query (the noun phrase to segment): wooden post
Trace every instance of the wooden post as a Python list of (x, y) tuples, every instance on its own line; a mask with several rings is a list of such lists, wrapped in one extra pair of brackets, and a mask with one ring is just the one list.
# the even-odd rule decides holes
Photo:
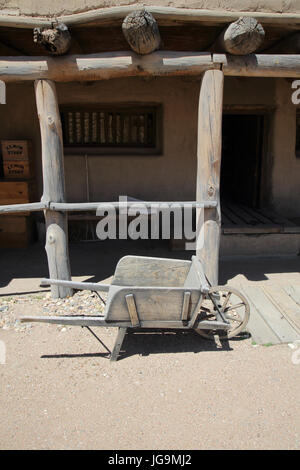
[(212, 285), (218, 285), (218, 273), (219, 253), (221, 222), (220, 199), (219, 195), (222, 133), (222, 113), (224, 76), (222, 70), (209, 70), (204, 73), (201, 85), (199, 101), (198, 127), (197, 166), (197, 201), (208, 200), (213, 200), (217, 201), (217, 207), (210, 209), (204, 209), (204, 224), (202, 228), (203, 238), (203, 246), (197, 247), (197, 256), (202, 262), (206, 276)]
[[(42, 202), (46, 203), (53, 202), (65, 202), (65, 196), (64, 171), (63, 154), (63, 144), (61, 123), (57, 100), (55, 85), (52, 81), (44, 80), (39, 80), (35, 82), (36, 100), (41, 132), (42, 152), (43, 181), (44, 187), (43, 191)], [(50, 210), (45, 210), (46, 228), (46, 248), (50, 277), (54, 279), (71, 280), (68, 248), (68, 238), (67, 215), (63, 213)], [(72, 295), (73, 290), (68, 287), (56, 286), (52, 285), (51, 290), (53, 298), (61, 298)]]

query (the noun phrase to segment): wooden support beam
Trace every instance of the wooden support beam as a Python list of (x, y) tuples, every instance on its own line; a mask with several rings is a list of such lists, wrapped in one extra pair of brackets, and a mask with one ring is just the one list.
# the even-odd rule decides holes
[(54, 25), (50, 28), (34, 28), (34, 42), (43, 46), (45, 50), (49, 52), (53, 55), (61, 55), (66, 54), (69, 50), (71, 46), (72, 38), (67, 26), (63, 23), (59, 23)]
[(68, 55), (60, 57), (20, 57), (16, 58), (0, 57), (0, 79), (9, 82), (14, 82), (22, 80), (46, 79), (59, 82), (82, 81), (91, 81), (113, 78), (137, 76), (184, 75), (188, 74), (197, 76), (207, 69), (219, 66), (213, 64), (211, 53), (158, 51), (146, 56), (138, 55), (133, 52), (122, 51), (87, 55)]
[[(62, 130), (55, 86), (53, 82), (45, 80), (40, 80), (35, 82), (35, 90), (37, 106), (41, 132), (42, 152), (43, 182), (44, 186), (42, 202), (55, 201), (64, 203), (65, 197), (64, 168), (63, 159), (63, 147)], [(67, 215), (62, 213), (49, 210), (45, 210), (46, 228), (46, 248), (50, 277), (51, 279), (71, 280), (68, 246), (68, 238)], [(72, 289), (68, 287), (52, 285), (51, 290), (53, 298), (72, 296)]]
[(300, 78), (300, 55), (285, 55), (253, 54), (246, 56), (235, 56), (227, 54), (213, 54), (213, 59), (214, 63), (219, 65), (226, 76), (237, 76), (260, 77), (281, 77)]
[[(224, 76), (222, 71), (218, 70), (209, 70), (204, 73), (201, 85), (199, 101), (198, 120), (197, 171), (197, 201), (210, 199), (218, 201), (218, 207), (211, 209), (204, 209), (203, 226), (201, 230), (203, 245), (197, 247), (197, 256), (202, 263), (205, 274), (212, 285), (218, 285), (218, 279), (219, 249), (220, 244), (221, 224), (220, 198), (219, 196), (222, 134), (222, 115), (223, 93)], [(198, 221), (202, 219), (197, 213)]]
[(299, 54), (287, 55), (252, 54), (245, 56), (235, 56), (228, 54), (217, 54), (190, 52), (181, 52), (159, 51), (144, 56), (129, 52), (123, 51), (88, 55), (68, 55), (60, 57), (0, 57), (0, 80), (7, 82), (14, 82), (41, 79), (45, 79), (60, 82), (83, 81), (92, 81), (112, 78), (138, 76), (198, 76), (207, 70), (216, 69), (223, 69), (224, 75), (235, 76), (280, 77), (300, 78), (300, 58)]
[[(191, 23), (200, 21), (204, 22), (225, 24), (229, 22), (237, 20), (240, 16), (255, 16), (257, 21), (269, 24), (286, 25), (300, 25), (300, 14), (293, 12), (253, 12), (220, 10), (216, 10), (188, 8), (177, 8), (166, 6), (147, 6), (147, 10), (154, 15), (156, 19), (165, 22), (171, 22), (182, 21)], [(71, 26), (85, 25), (108, 24), (120, 20), (137, 9), (136, 5), (130, 6), (120, 6), (94, 9), (67, 15), (57, 16), (56, 20)], [(15, 15), (8, 15), (2, 14), (0, 18), (0, 26), (9, 27), (30, 28), (45, 26), (51, 27), (53, 20), (42, 17)]]
[(158, 24), (152, 14), (145, 10), (139, 10), (127, 15), (122, 24), (122, 30), (125, 38), (133, 51), (143, 55), (151, 53), (160, 48), (162, 42), (159, 31)]
[(213, 52), (225, 52), (236, 55), (245, 55), (253, 53), (262, 45), (265, 37), (265, 32), (262, 26), (255, 18), (247, 17), (242, 17), (226, 27), (217, 39), (212, 48)]

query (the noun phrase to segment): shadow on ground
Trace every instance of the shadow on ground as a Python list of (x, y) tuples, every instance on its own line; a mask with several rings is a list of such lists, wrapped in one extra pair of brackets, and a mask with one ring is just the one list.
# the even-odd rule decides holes
[[(153, 257), (161, 257), (183, 259), (190, 259), (194, 252), (190, 251), (170, 251), (168, 241), (161, 241), (141, 240), (137, 241), (127, 240), (109, 240), (106, 241), (71, 243), (70, 248), (71, 270), (73, 277), (86, 277), (93, 282), (98, 282), (111, 277), (120, 258), (128, 254)], [(42, 244), (33, 244), (28, 249), (18, 250), (0, 250), (0, 296), (4, 295), (28, 293), (40, 290), (37, 280), (48, 276), (48, 270), (46, 254)], [(256, 257), (221, 259), (220, 266), (220, 284), (225, 284), (231, 279), (240, 274), (250, 281), (260, 281), (268, 279), (267, 274), (276, 273), (298, 273), (300, 269), (300, 257), (276, 257), (262, 258)], [(22, 290), (22, 283), (18, 282), (19, 287), (18, 292), (14, 289), (11, 293), (7, 291), (2, 294), (1, 289), (7, 287), (11, 281), (16, 280), (26, 280), (26, 285)]]
[[(140, 330), (133, 332), (129, 332), (125, 337), (121, 352), (118, 360), (120, 360), (138, 355), (145, 356), (156, 354), (185, 353), (191, 352), (196, 354), (207, 351), (228, 351), (232, 350), (230, 343), (227, 339), (207, 340), (201, 337), (193, 330)], [(42, 358), (53, 359), (59, 359), (64, 358), (73, 359), (78, 358), (101, 357), (109, 360), (109, 354), (106, 352), (101, 352), (102, 347), (99, 345), (99, 352), (91, 353), (70, 353), (54, 355), (43, 355)], [(243, 334), (231, 341), (240, 341), (249, 338), (249, 334)]]

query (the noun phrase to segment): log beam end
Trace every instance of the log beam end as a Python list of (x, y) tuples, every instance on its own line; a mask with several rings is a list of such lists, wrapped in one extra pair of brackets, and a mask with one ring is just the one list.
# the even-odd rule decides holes
[(149, 54), (160, 48), (162, 43), (157, 22), (151, 13), (146, 10), (138, 10), (126, 16), (122, 25), (122, 29), (124, 36), (133, 51), (141, 55)]
[(49, 52), (53, 55), (61, 55), (66, 54), (69, 50), (71, 46), (72, 38), (69, 30), (67, 26), (63, 23), (59, 23), (50, 28), (35, 28), (33, 32), (33, 39), (35, 43), (40, 44)]
[(217, 46), (224, 51), (234, 55), (245, 55), (253, 53), (261, 47), (265, 37), (265, 32), (263, 27), (254, 17), (240, 17), (238, 20), (230, 24), (222, 33), (217, 42)]

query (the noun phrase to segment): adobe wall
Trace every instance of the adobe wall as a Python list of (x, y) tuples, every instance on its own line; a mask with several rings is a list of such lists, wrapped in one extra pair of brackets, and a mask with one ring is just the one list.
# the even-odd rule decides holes
[[(193, 200), (195, 196), (197, 130), (197, 111), (200, 81), (175, 77), (147, 79), (135, 78), (95, 82), (87, 85), (82, 83), (57, 84), (59, 104), (72, 104), (138, 102), (163, 103), (163, 154), (159, 156), (124, 156), (105, 155), (89, 157), (90, 193), (91, 200), (98, 201), (116, 200), (120, 194), (147, 200)], [(254, 79), (225, 77), (224, 106), (234, 105), (249, 106), (262, 105), (276, 107), (270, 123), (270, 131), (268, 180), (270, 185), (268, 200), (276, 208), (291, 216), (300, 214), (300, 159), (295, 159), (295, 107), (290, 101), (291, 82), (284, 79)], [(8, 84), (7, 89), (7, 105), (0, 105), (0, 139), (31, 139), (34, 144), (38, 191), (40, 197), (42, 189), (40, 134), (35, 104), (34, 92), (32, 82), (22, 84)], [(66, 178), (68, 201), (86, 201), (85, 164), (83, 156), (65, 156)]]
[(66, 0), (63, 2), (60, 0), (45, 1), (37, 0), (0, 0), (0, 12), (14, 14), (19, 14), (33, 16), (51, 16), (75, 13), (100, 8), (104, 8), (116, 6), (135, 5), (142, 4), (140, 5), (167, 6), (185, 8), (214, 10), (223, 11), (263, 12), (280, 13), (300, 12), (299, 0), (263, 0), (174, 0), (171, 2), (168, 0), (146, 0), (142, 1), (132, 0), (84, 0)]
[(276, 110), (274, 116), (272, 134), (273, 135), (272, 142), (271, 153), (273, 161), (272, 178), (272, 189), (271, 200), (273, 207), (277, 209), (280, 213), (285, 213), (291, 216), (300, 216), (300, 158), (296, 158), (295, 151), (296, 127), (296, 113), (297, 107), (292, 103), (291, 96), (293, 91), (291, 87), (292, 80), (276, 79)]

